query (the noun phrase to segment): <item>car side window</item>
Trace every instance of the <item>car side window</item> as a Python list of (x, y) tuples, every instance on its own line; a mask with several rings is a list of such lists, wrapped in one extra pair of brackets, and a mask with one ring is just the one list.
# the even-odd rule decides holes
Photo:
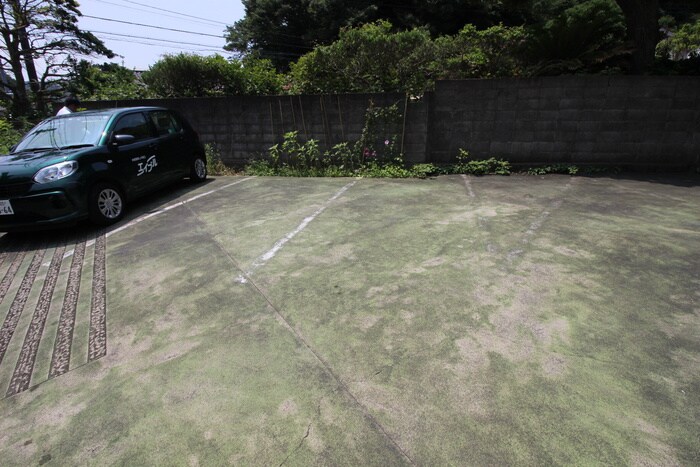
[(157, 130), (159, 136), (163, 136), (180, 133), (182, 131), (182, 127), (170, 112), (164, 111), (155, 111), (150, 113), (150, 117)]
[(153, 137), (150, 125), (142, 113), (133, 113), (122, 117), (116, 124), (113, 131), (117, 135), (130, 135), (135, 137), (137, 141), (147, 139)]

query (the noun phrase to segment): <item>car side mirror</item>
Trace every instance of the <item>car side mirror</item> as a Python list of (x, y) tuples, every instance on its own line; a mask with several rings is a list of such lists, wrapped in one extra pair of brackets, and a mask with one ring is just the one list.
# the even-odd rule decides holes
[(117, 135), (113, 135), (111, 144), (114, 146), (118, 146), (127, 145), (132, 143), (136, 141), (136, 140), (135, 136), (126, 134), (115, 134)]

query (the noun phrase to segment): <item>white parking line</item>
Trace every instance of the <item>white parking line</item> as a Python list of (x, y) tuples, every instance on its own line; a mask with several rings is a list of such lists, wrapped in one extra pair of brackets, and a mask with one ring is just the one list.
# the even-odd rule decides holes
[[(114, 234), (122, 231), (146, 220), (164, 213), (177, 207), (179, 207), (198, 199), (222, 190), (229, 187), (244, 182), (254, 177), (247, 177), (240, 180), (206, 192), (199, 194), (188, 199), (174, 204), (148, 214), (139, 217), (122, 226), (107, 233), (106, 236), (108, 237)], [(90, 246), (94, 241), (94, 240), (87, 244)]]
[(254, 260), (250, 268), (243, 274), (238, 277), (237, 281), (241, 283), (246, 283), (249, 276), (256, 270), (265, 264), (276, 255), (279, 250), (289, 241), (302, 231), (332, 203), (350, 188), (357, 183), (357, 179), (343, 187), (330, 198), (317, 210), (311, 215), (307, 217), (292, 231), (276, 242), (272, 248)]
[(473, 198), (475, 197), (475, 194), (473, 190), (470, 178), (467, 175), (463, 174), (461, 176), (467, 189), (468, 193), (469, 196)]
[[(106, 237), (107, 237), (132, 227), (137, 224), (149, 219), (196, 200), (235, 185), (254, 178), (255, 177), (246, 177), (223, 186), (197, 195), (182, 201), (158, 210), (141, 216), (116, 229), (110, 231), (106, 233)], [(74, 250), (65, 252), (64, 259), (73, 255)], [(92, 246), (95, 242), (94, 238), (86, 243), (86, 247)]]

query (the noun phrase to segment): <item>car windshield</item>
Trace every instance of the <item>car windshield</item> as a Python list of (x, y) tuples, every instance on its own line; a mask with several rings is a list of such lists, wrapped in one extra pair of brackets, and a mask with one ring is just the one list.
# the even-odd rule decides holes
[(15, 148), (14, 153), (26, 151), (45, 149), (55, 149), (93, 146), (97, 144), (111, 115), (97, 114), (78, 114), (45, 120), (31, 130)]

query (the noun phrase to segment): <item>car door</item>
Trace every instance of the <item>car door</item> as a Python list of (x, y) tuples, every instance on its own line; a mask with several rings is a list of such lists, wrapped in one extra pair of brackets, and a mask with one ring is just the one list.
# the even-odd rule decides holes
[(113, 166), (121, 182), (129, 194), (137, 195), (155, 188), (163, 177), (163, 170), (158, 155), (158, 142), (151, 124), (147, 119), (143, 112), (136, 112), (121, 116), (116, 122), (112, 130), (113, 135), (129, 135), (135, 137), (132, 142), (119, 146), (113, 160)]
[(189, 168), (192, 157), (192, 152), (191, 145), (188, 141), (183, 127), (171, 112), (163, 109), (155, 110), (149, 112), (149, 117), (157, 132), (158, 136), (158, 160), (161, 165), (164, 175), (170, 180), (181, 178), (189, 172)]

